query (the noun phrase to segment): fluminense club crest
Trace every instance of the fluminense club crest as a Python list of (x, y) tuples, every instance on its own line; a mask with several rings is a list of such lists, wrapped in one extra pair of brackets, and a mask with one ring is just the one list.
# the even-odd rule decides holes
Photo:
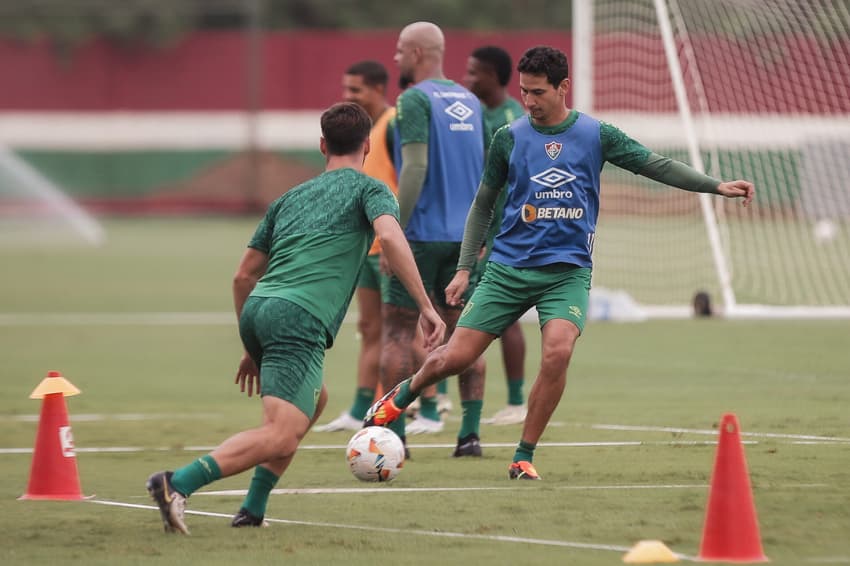
[(552, 141), (544, 145), (546, 152), (550, 159), (554, 160), (558, 157), (562, 149), (563, 144), (556, 141)]

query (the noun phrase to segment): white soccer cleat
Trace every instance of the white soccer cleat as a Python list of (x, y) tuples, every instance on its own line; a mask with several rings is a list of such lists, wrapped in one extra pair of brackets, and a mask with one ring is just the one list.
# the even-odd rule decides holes
[(509, 405), (497, 412), (490, 418), (481, 420), (482, 424), (504, 425), (519, 424), (523, 423), (527, 414), (527, 409), (526, 405)]
[(450, 413), (453, 409), (453, 404), (448, 394), (437, 394), (437, 405), (438, 413), (441, 415), (445, 413)]
[(355, 431), (360, 429), (364, 426), (362, 421), (353, 417), (346, 411), (337, 418), (324, 425), (318, 426), (313, 429), (317, 432)]
[(444, 427), (444, 423), (439, 420), (434, 420), (423, 417), (420, 415), (413, 419), (413, 420), (406, 424), (405, 430), (405, 434), (409, 435), (438, 433), (442, 431)]

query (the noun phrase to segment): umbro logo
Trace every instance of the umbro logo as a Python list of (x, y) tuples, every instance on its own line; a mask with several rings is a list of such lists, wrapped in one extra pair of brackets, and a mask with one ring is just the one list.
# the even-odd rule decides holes
[(448, 115), (457, 120), (463, 122), (475, 113), (473, 110), (459, 101), (456, 101), (444, 110)]
[(541, 185), (554, 189), (559, 187), (576, 179), (575, 176), (563, 170), (556, 167), (551, 167), (542, 172), (535, 175), (530, 178), (533, 181)]

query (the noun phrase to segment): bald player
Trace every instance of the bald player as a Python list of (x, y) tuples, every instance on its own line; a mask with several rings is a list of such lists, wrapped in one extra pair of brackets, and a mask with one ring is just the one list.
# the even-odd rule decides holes
[[(445, 288), (453, 277), (459, 256), (466, 215), (471, 205), (483, 167), (485, 135), (480, 104), (477, 97), (465, 87), (446, 78), (443, 69), (445, 42), (442, 30), (431, 22), (416, 22), (405, 27), (399, 35), (395, 57), (403, 80), (410, 80), (411, 86), (398, 98), (394, 142), (395, 163), (398, 176), (400, 221), (415, 257), (426, 289), (434, 298), (435, 305), (451, 333), (460, 315), (461, 307), (446, 303)], [(422, 350), (414, 347), (418, 311), (415, 303), (396, 277), (391, 277), (382, 292), (384, 305), (383, 334), (384, 342), (381, 359), (383, 386), (388, 391), (418, 369), (424, 359)], [(453, 456), (481, 456), (479, 425), (483, 401), (484, 363), (481, 357), (460, 374), (460, 392), (463, 418)], [(435, 398), (423, 398), (418, 416), (407, 430), (404, 416), (390, 426), (405, 441), (407, 432), (436, 432), (442, 429)]]

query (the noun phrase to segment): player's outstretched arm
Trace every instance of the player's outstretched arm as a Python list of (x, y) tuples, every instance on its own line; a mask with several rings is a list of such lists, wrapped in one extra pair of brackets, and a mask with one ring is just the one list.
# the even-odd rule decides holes
[(394, 274), (400, 280), (416, 303), (420, 312), (420, 321), (425, 339), (425, 346), (429, 351), (443, 343), (445, 332), (445, 324), (435, 310), (424, 287), (412, 253), (402, 230), (397, 220), (392, 215), (381, 215), (372, 222), (376, 235), (381, 240), (382, 250)]
[(743, 198), (742, 205), (745, 206), (749, 206), (753, 199), (755, 194), (755, 188), (753, 183), (743, 180), (737, 180), (718, 184), (717, 193), (728, 198)]

